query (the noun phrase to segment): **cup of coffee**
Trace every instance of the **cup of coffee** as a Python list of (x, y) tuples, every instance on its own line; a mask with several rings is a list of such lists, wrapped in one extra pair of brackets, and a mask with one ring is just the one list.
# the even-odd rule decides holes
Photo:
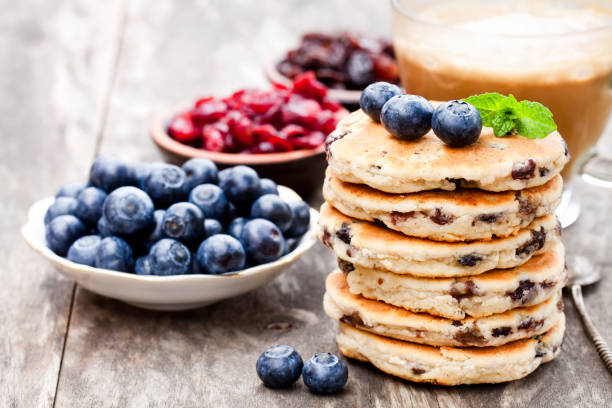
[(459, 99), (486, 92), (512, 94), (519, 100), (525, 99), (542, 103), (552, 111), (560, 133), (566, 140), (572, 158), (562, 174), (566, 182), (575, 173), (601, 135), (609, 118), (612, 107), (612, 4), (601, 1), (527, 1), (465, 0), (458, 2), (451, 0), (393, 0), (393, 43), (400, 70), (401, 82), (406, 91), (435, 100)]

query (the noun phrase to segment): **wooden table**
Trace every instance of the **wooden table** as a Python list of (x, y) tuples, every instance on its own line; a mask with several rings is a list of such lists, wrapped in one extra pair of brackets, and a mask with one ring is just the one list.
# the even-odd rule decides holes
[[(153, 406), (247, 406), (268, 407), (351, 406), (564, 407), (611, 406), (612, 381), (581, 327), (572, 303), (566, 299), (568, 329), (560, 357), (523, 380), (499, 385), (449, 388), (414, 384), (387, 376), (366, 364), (349, 362), (350, 379), (344, 392), (334, 397), (314, 397), (300, 381), (294, 389), (276, 392), (262, 386), (253, 369), (258, 355), (268, 346), (279, 343), (291, 344), (306, 358), (319, 351), (336, 351), (334, 336), (335, 324), (322, 313), (323, 278), (335, 264), (331, 253), (320, 244), (272, 283), (254, 292), (203, 309), (179, 313), (165, 313), (142, 310), (92, 294), (64, 278), (26, 246), (19, 233), (28, 206), (38, 198), (52, 194), (63, 182), (85, 179), (91, 160), (99, 153), (112, 153), (128, 159), (157, 159), (161, 156), (148, 137), (148, 128), (155, 115), (179, 103), (210, 93), (227, 93), (239, 87), (267, 85), (261, 66), (296, 42), (303, 31), (351, 28), (375, 34), (390, 33), (389, 5), (378, 0), (290, 1), (104, 1), (71, 0), (3, 2), (0, 17), (0, 135), (1, 224), (0, 247), (0, 407)], [(582, 253), (605, 266), (607, 276), (612, 269), (612, 191), (577, 185), (584, 212), (578, 223), (564, 233), (568, 251)], [(612, 343), (612, 327), (609, 309), (612, 305), (612, 279), (608, 275), (601, 284), (586, 291), (586, 302), (601, 333)], [(320, 205), (320, 195), (311, 199), (313, 205)]]

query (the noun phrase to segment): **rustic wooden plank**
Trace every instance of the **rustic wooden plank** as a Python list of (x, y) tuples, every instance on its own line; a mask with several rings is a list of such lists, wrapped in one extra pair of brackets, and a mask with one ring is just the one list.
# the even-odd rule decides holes
[[(253, 370), (257, 356), (269, 345), (284, 343), (293, 345), (306, 358), (318, 351), (335, 351), (334, 336), (335, 324), (324, 316), (321, 306), (324, 276), (335, 265), (331, 252), (319, 245), (272, 283), (252, 293), (199, 310), (179, 313), (146, 312), (78, 289), (57, 394), (57, 406), (250, 406), (258, 407), (349, 406), (487, 407), (492, 406), (600, 406), (611, 399), (611, 383), (596, 353), (583, 334), (573, 308), (568, 304), (568, 335), (560, 358), (523, 380), (509, 384), (452, 388), (414, 384), (384, 375), (368, 364), (349, 362), (350, 378), (346, 391), (336, 397), (319, 397), (309, 394), (300, 381), (293, 390), (273, 391), (262, 387)], [(388, 6), (375, 1), (261, 1), (256, 3), (172, 2), (149, 2), (133, 0), (128, 14), (124, 41), (101, 150), (131, 159), (156, 159), (161, 156), (148, 138), (148, 128), (155, 115), (201, 94), (229, 92), (237, 87), (266, 85), (261, 66), (293, 43), (301, 32), (313, 29), (329, 30), (348, 26), (375, 34), (389, 32)], [(582, 220), (565, 236), (571, 250), (587, 251), (601, 262), (612, 262), (609, 220), (598, 220), (595, 215), (610, 213), (610, 193), (585, 188), (579, 192), (589, 201)], [(594, 319), (608, 338), (612, 338), (612, 329), (601, 305), (612, 306), (612, 300), (606, 296), (612, 283), (609, 279), (587, 293), (587, 303), (594, 311)]]
[(0, 103), (2, 146), (0, 150), (0, 176), (2, 183), (0, 194), (1, 229), (0, 250), (3, 266), (0, 270), (0, 384), (0, 406), (51, 406), (54, 398), (74, 284), (63, 278), (49, 265), (30, 250), (20, 236), (20, 227), (32, 202), (53, 193), (63, 182), (83, 178), (93, 155), (98, 126), (114, 55), (113, 50), (117, 32), (118, 2), (107, 2), (103, 5), (86, 1), (65, 0), (54, 2), (29, 1), (17, 2), (2, 1), (0, 17), (0, 87), (3, 94)]

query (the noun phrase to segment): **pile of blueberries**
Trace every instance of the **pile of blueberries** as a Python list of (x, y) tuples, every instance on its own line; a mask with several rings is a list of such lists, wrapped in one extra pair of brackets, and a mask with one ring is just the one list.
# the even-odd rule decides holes
[(47, 246), (54, 252), (74, 262), (100, 268), (143, 275), (220, 274), (238, 271), (251, 266), (271, 262), (294, 249), (302, 235), (309, 229), (310, 221), (309, 205), (302, 201), (285, 201), (279, 196), (277, 185), (270, 179), (260, 178), (254, 169), (241, 165), (219, 171), (213, 161), (197, 158), (189, 160), (181, 167), (164, 163), (127, 163), (111, 156), (99, 156), (92, 164), (88, 183), (70, 183), (61, 187), (44, 217)]
[(463, 147), (474, 143), (479, 138), (482, 127), (482, 119), (479, 111), (472, 105), (464, 101), (454, 100), (439, 105), (436, 109), (422, 96), (406, 94), (396, 85), (385, 82), (377, 82), (366, 87), (361, 96), (360, 103), (362, 110), (375, 121), (382, 123), (393, 136), (401, 140), (417, 140), (432, 129), (437, 137), (451, 147)]
[(278, 345), (269, 348), (259, 356), (256, 366), (256, 371), (259, 377), (265, 385), (271, 388), (287, 388), (291, 386), (302, 376), (304, 382), (310, 391), (317, 394), (330, 394), (339, 392), (344, 386), (348, 379), (348, 368), (338, 357), (330, 353), (317, 353), (304, 364), (302, 358), (293, 347), (286, 345)]

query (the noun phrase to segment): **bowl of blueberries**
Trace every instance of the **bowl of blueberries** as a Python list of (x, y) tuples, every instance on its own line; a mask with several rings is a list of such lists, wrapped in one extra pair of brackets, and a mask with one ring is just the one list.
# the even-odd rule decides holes
[(253, 168), (241, 165), (219, 171), (212, 161), (200, 158), (190, 159), (181, 166), (164, 163), (128, 163), (111, 156), (100, 156), (92, 163), (88, 183), (69, 183), (62, 186), (55, 196), (42, 199), (31, 205), (22, 234), (29, 245), (50, 262), (63, 274), (92, 292), (144, 308), (158, 310), (183, 310), (200, 307), (253, 290), (272, 280), (314, 245), (312, 230), (318, 218), (318, 212), (311, 208), (292, 190), (259, 176)]

